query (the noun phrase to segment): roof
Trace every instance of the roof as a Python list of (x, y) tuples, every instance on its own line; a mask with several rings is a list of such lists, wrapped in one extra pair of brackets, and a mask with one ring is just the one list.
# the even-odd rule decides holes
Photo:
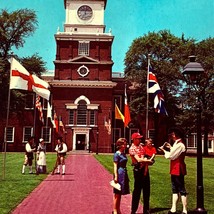
[[(107, 0), (89, 0), (91, 1), (89, 2), (94, 1), (102, 1), (103, 2), (104, 1), (104, 9), (105, 9), (107, 2)], [(73, 1), (71, 0), (64, 0), (64, 6), (66, 9), (66, 1)], [(74, 0), (77, 1), (83, 1), (81, 0)]]
[(50, 83), (51, 86), (56, 87), (64, 87), (77, 88), (75, 87), (82, 88), (112, 88), (116, 86), (117, 84), (116, 82), (108, 81), (93, 81), (75, 80), (52, 80)]

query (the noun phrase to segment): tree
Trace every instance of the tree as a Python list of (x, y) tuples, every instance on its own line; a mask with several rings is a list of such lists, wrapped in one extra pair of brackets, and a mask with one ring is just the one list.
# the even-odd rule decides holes
[[(214, 54), (214, 38), (209, 38), (195, 44), (196, 48), (195, 49), (195, 54), (197, 57), (197, 62), (200, 62), (205, 71), (205, 75), (200, 77), (199, 85), (198, 89), (194, 95), (192, 91), (188, 90), (187, 89), (185, 94), (187, 98), (188, 104), (187, 106), (191, 106), (191, 109), (194, 109), (194, 106), (191, 104), (196, 102), (192, 99), (192, 97), (199, 97), (200, 104), (202, 109), (202, 128), (203, 128), (202, 132), (204, 136), (204, 155), (208, 155), (208, 133), (213, 134), (214, 124), (214, 108), (213, 104), (214, 96), (214, 85), (213, 81), (214, 77), (214, 66), (213, 68), (214, 60), (213, 56)], [(192, 132), (197, 129), (196, 128), (194, 124), (191, 125), (193, 126), (189, 126), (189, 127)], [(185, 113), (190, 114), (190, 111)], [(183, 123), (184, 125), (184, 120)]]
[[(205, 146), (204, 151), (207, 152), (207, 137), (209, 130), (213, 130), (214, 127), (213, 122), (213, 114), (214, 85), (213, 81), (214, 47), (214, 39), (210, 38), (197, 43), (193, 38), (185, 39), (184, 34), (180, 38), (176, 37), (166, 30), (164, 30), (157, 33), (151, 32), (144, 36), (135, 39), (126, 54), (125, 61), (125, 77), (133, 83), (136, 87), (133, 95), (134, 99), (130, 102), (132, 114), (134, 114), (138, 117), (144, 114), (146, 106), (146, 87), (148, 56), (150, 53), (151, 64), (165, 98), (166, 106), (169, 116), (167, 121), (168, 125), (177, 125), (182, 127), (190, 133), (192, 132), (196, 132), (195, 121), (195, 114), (193, 110), (195, 107), (195, 97), (197, 97), (197, 93), (184, 88), (184, 79), (181, 74), (184, 67), (188, 62), (188, 56), (193, 55), (197, 56), (197, 61), (201, 63), (206, 72), (206, 78), (201, 79), (200, 91), (202, 92), (200, 96), (203, 105), (202, 111), (203, 131), (205, 138)], [(150, 112), (152, 112), (152, 108), (150, 107)], [(149, 106), (153, 106), (151, 102)]]
[(34, 11), (33, 10), (25, 9), (21, 9), (10, 13), (6, 10), (1, 10), (0, 17), (0, 57), (4, 59), (6, 59), (12, 47), (16, 47), (17, 49), (23, 46), (25, 42), (25, 38), (26, 38), (33, 34), (36, 29), (37, 25), (37, 17)]
[[(148, 61), (148, 56), (150, 53), (151, 63), (152, 67), (154, 68), (154, 72), (157, 78), (162, 91), (165, 97), (166, 104), (167, 110), (172, 120), (179, 110), (178, 105), (178, 100), (176, 96), (179, 92), (182, 82), (180, 81), (183, 78), (180, 71), (181, 66), (185, 64), (185, 61), (189, 54), (193, 51), (194, 47), (194, 39), (184, 39), (184, 35), (181, 36), (181, 38), (176, 37), (166, 30), (164, 30), (157, 33), (153, 32), (148, 33), (148, 35), (135, 39), (126, 54), (125, 61), (125, 74), (126, 78), (132, 82), (136, 82), (139, 86), (135, 93), (135, 97), (131, 104), (132, 110), (137, 108), (136, 114), (142, 114), (145, 112), (146, 94), (147, 71)], [(148, 105), (152, 107), (152, 104)]]
[[(0, 91), (1, 89), (0, 98), (1, 105), (0, 108), (0, 112), (3, 117), (5, 117), (5, 113), (7, 105), (8, 100), (9, 78), (9, 73), (10, 65), (8, 61), (9, 57), (11, 57), (11, 51), (13, 47), (17, 48), (23, 47), (25, 42), (25, 38), (33, 34), (36, 29), (37, 23), (37, 18), (35, 13), (33, 10), (25, 9), (20, 9), (22, 10), (17, 10), (11, 13), (6, 10), (2, 10), (0, 16), (0, 77)], [(45, 63), (40, 56), (36, 53), (31, 56), (22, 58), (18, 58), (17, 56), (13, 56), (31, 73), (33, 73), (40, 77), (42, 73), (46, 71)], [(22, 92), (17, 90), (13, 90), (11, 94), (11, 108), (15, 108), (16, 112), (23, 106), (23, 98), (24, 96)]]

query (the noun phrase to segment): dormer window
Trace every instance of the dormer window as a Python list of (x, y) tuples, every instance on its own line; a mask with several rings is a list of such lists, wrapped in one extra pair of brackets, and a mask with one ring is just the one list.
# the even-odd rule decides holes
[(89, 41), (79, 41), (79, 45), (78, 52), (79, 55), (88, 56), (89, 54)]

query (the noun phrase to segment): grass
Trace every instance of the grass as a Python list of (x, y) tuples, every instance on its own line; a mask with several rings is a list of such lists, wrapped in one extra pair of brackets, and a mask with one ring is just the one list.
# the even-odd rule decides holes
[[(28, 172), (28, 168), (26, 168), (26, 174), (22, 176), (21, 171), (24, 158), (24, 153), (7, 153), (6, 164), (5, 179), (2, 179), (3, 165), (3, 153), (0, 157), (0, 170), (1, 174), (0, 181), (0, 214), (8, 214), (26, 197), (38, 186), (40, 182), (46, 178), (48, 174), (42, 174), (38, 176), (34, 174), (29, 176)], [(153, 213), (166, 213), (171, 205), (171, 191), (169, 169), (169, 161), (165, 160), (163, 156), (157, 156), (155, 164), (150, 168), (151, 190), (150, 205)], [(204, 205), (209, 214), (214, 214), (213, 191), (214, 182), (213, 177), (214, 167), (213, 162), (213, 158), (203, 158), (204, 174)], [(196, 207), (196, 157), (187, 157), (186, 159), (188, 174), (185, 179), (188, 193), (188, 206), (189, 210), (194, 210)], [(100, 155), (93, 155), (110, 173), (113, 173), (113, 165), (112, 161), (113, 155)], [(52, 170), (55, 163), (56, 157), (56, 153), (47, 153), (47, 164), (49, 173)], [(131, 192), (133, 189), (133, 176), (130, 158), (127, 163)], [(181, 205), (177, 209), (181, 211)]]
[[(21, 171), (24, 159), (24, 153), (7, 153), (6, 158), (5, 177), (3, 180), (3, 153), (0, 157), (0, 172), (2, 173), (0, 179), (0, 213), (2, 214), (6, 214), (11, 212), (23, 199), (29, 195), (36, 186), (47, 177), (47, 174), (42, 174), (38, 175), (34, 174), (28, 174), (29, 170), (28, 171), (28, 167), (26, 167), (25, 174), (23, 175), (22, 176)], [(56, 158), (56, 154), (48, 154), (47, 157), (47, 161), (48, 171), (52, 171)]]
[[(169, 171), (169, 161), (162, 156), (157, 156), (156, 161), (154, 165), (150, 167), (151, 191), (150, 202), (150, 206), (153, 213), (167, 213), (167, 211), (171, 206), (171, 185)], [(209, 214), (214, 214), (213, 191), (214, 182), (213, 177), (214, 167), (213, 162), (213, 158), (203, 158), (203, 165), (204, 199), (204, 206)], [(187, 171), (188, 174), (185, 178), (186, 187), (188, 194), (188, 207), (189, 213), (193, 213), (193, 212), (196, 207), (196, 197), (197, 199), (196, 192), (196, 172), (197, 167), (196, 161), (197, 161), (195, 157), (186, 157)], [(113, 155), (95, 155), (96, 159), (111, 173), (113, 173), (113, 165), (112, 161)], [(130, 157), (127, 164), (127, 165), (130, 182), (130, 186), (131, 192), (133, 189), (133, 175)], [(179, 200), (178, 207), (178, 211), (182, 211), (181, 203)]]

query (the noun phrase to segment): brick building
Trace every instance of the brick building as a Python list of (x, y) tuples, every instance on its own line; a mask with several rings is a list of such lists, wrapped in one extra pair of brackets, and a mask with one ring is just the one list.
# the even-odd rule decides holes
[[(145, 127), (144, 120), (140, 121), (136, 124), (132, 123), (132, 128), (124, 128), (123, 121), (114, 119), (114, 110), (116, 102), (121, 111), (124, 112), (124, 96), (125, 82), (122, 73), (112, 73), (113, 60), (111, 55), (112, 45), (114, 38), (111, 32), (105, 32), (104, 16), (107, 0), (64, 0), (65, 14), (65, 22), (63, 30), (58, 29), (55, 35), (56, 47), (56, 57), (54, 61), (55, 69), (51, 76), (44, 75), (43, 78), (51, 85), (51, 102), (53, 110), (61, 125), (57, 133), (50, 120), (46, 118), (47, 112), (47, 102), (42, 100), (44, 118), (45, 120), (43, 124), (39, 121), (38, 114), (34, 104), (35, 94), (26, 93), (27, 101), (24, 111), (20, 114), (10, 115), (9, 125), (7, 135), (7, 151), (24, 151), (24, 146), (29, 136), (35, 135), (37, 143), (40, 137), (44, 137), (48, 151), (53, 151), (55, 146), (56, 137), (62, 136), (68, 145), (69, 150), (87, 150), (95, 152), (113, 152), (113, 145), (117, 138), (125, 136), (130, 142), (130, 135), (135, 131), (139, 131), (144, 134), (143, 129), (138, 127)], [(149, 129), (150, 137), (154, 137), (153, 122), (150, 122)], [(127, 89), (128, 97), (130, 101), (130, 91)], [(2, 123), (1, 131), (6, 126)], [(1, 141), (4, 142), (3, 135)]]

